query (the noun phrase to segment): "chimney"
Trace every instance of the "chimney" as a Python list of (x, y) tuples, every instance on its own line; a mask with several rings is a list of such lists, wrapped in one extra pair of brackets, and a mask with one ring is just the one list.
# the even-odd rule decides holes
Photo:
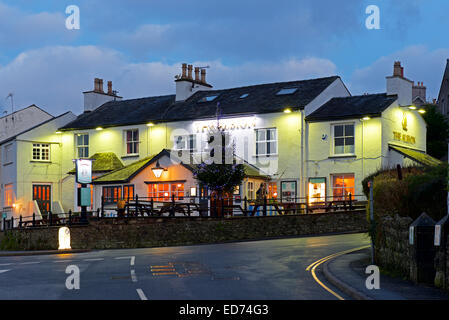
[(89, 91), (83, 92), (84, 98), (84, 112), (89, 112), (93, 111), (105, 103), (111, 101), (116, 100), (121, 101), (122, 97), (116, 95), (112, 88), (112, 81), (108, 81), (108, 91), (106, 94), (103, 90), (103, 79), (95, 78), (94, 81), (94, 91)]
[(99, 85), (98, 83), (99, 87), (99, 91), (100, 93), (104, 93), (103, 88), (103, 79), (99, 79)]
[(192, 76), (192, 71), (193, 67), (192, 65), (188, 65), (188, 76), (187, 78), (191, 80), (193, 79)]
[[(188, 65), (184, 62), (182, 65), (182, 73), (180, 79), (179, 77), (175, 80), (176, 86), (176, 101), (183, 101), (187, 99), (195, 93), (199, 91), (211, 90), (212, 86), (206, 83), (206, 71), (203, 69), (201, 69), (201, 80), (200, 77), (200, 68), (196, 66), (194, 70), (195, 74), (195, 80), (192, 76), (193, 70), (193, 65)], [(185, 74), (187, 69), (187, 75)]]
[(188, 64), (184, 63), (182, 65), (182, 74), (181, 78), (184, 79), (187, 77), (187, 65)]
[(200, 78), (199, 76), (200, 72), (200, 68), (199, 67), (195, 67), (195, 80), (196, 82), (200, 82)]
[(393, 74), (394, 75), (386, 77), (387, 81), (387, 95), (397, 95), (398, 99), (397, 101), (400, 106), (408, 106), (412, 104), (414, 82), (405, 78), (404, 75), (404, 69), (401, 65), (401, 61), (394, 61)]
[(206, 83), (206, 69), (202, 68), (204, 69), (201, 69), (201, 83)]
[(108, 90), (107, 94), (110, 95), (114, 95), (112, 88), (112, 81), (108, 81), (107, 86), (108, 84)]
[(396, 76), (403, 77), (403, 68), (401, 67), (401, 63), (400, 61), (396, 61), (395, 63), (394, 61), (394, 65), (393, 76)]

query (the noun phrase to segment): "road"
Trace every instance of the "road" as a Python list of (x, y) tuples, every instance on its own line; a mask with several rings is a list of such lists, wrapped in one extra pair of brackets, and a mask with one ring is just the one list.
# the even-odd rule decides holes
[[(310, 264), (328, 255), (369, 244), (369, 237), (365, 234), (335, 235), (219, 244), (175, 247), (92, 251), (83, 253), (68, 254), (0, 257), (0, 299), (32, 299), (69, 300), (76, 299), (99, 300), (159, 300), (186, 299), (207, 300), (211, 299), (242, 300), (286, 299), (305, 300), (313, 299), (336, 300), (336, 296), (323, 288), (306, 269)], [(66, 273), (67, 266), (75, 266), (80, 270), (79, 289), (67, 289), (66, 280), (74, 274)], [(317, 267), (317, 275), (320, 280), (344, 298), (349, 298), (325, 282)]]

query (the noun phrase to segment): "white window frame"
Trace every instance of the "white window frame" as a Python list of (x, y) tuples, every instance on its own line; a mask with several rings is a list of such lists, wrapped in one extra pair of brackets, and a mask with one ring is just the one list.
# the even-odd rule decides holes
[(13, 163), (13, 144), (11, 143), (12, 144), (5, 145), (4, 150), (4, 165), (8, 164)]
[[(173, 142), (174, 144), (173, 149), (176, 150), (185, 150), (191, 152), (195, 152), (197, 149), (197, 143), (196, 134), (191, 134), (187, 135), (180, 135), (174, 136), (174, 140)], [(183, 145), (180, 149), (177, 142), (179, 138), (181, 138), (182, 144)]]
[[(76, 135), (75, 133), (75, 138), (76, 154), (78, 158), (88, 158), (89, 156), (89, 145), (90, 141), (89, 133), (77, 133)], [(85, 144), (78, 145), (78, 137), (80, 136), (87, 136), (88, 141), (86, 146), (86, 144)], [(82, 148), (87, 150), (87, 155), (80, 156), (80, 149)], [(83, 142), (84, 144), (84, 139), (83, 138)]]
[[(51, 145), (48, 143), (32, 143), (32, 152), (31, 159), (32, 161), (45, 162), (50, 162), (51, 160)], [(48, 156), (47, 158), (43, 158), (44, 152), (45, 151), (46, 151)], [(39, 151), (38, 155), (37, 152), (35, 155), (35, 150)], [(37, 157), (34, 156), (37, 154)]]
[[(255, 129), (254, 134), (255, 132), (255, 138), (254, 153), (256, 157), (265, 156), (274, 156), (278, 155), (278, 131), (276, 127), (270, 127), (268, 128), (261, 128)], [(273, 143), (274, 141), (275, 145), (275, 150), (274, 152), (270, 150), (270, 153), (264, 152), (266, 153), (258, 153), (258, 149), (257, 145), (265, 143), (266, 150), (268, 150), (268, 147), (269, 143)], [(275, 134), (275, 139), (273, 140), (268, 140), (266, 139), (266, 135), (268, 130), (274, 130)], [(260, 131), (264, 131), (265, 136), (265, 140), (262, 140), (258, 141), (258, 132)]]
[[(123, 130), (124, 142), (124, 154), (127, 156), (138, 156), (140, 151), (140, 133), (138, 128), (132, 128), (134, 129), (129, 129)], [(132, 135), (132, 140), (128, 141), (128, 132), (137, 132), (137, 140), (135, 140), (133, 133)], [(132, 152), (128, 153), (128, 144), (133, 144), (135, 149), (134, 152)]]
[[(356, 141), (355, 137), (356, 133), (355, 128), (356, 130), (355, 122), (346, 122), (342, 123), (335, 123), (331, 124), (332, 145), (331, 147), (332, 152), (331, 152), (333, 156), (354, 156), (355, 154)], [(338, 126), (345, 126), (347, 125), (352, 125), (353, 127), (353, 136), (345, 136), (345, 133), (343, 133), (343, 136), (339, 136), (338, 138), (344, 138), (342, 139), (350, 138), (352, 137), (354, 141), (354, 152), (350, 153), (344, 153), (346, 152), (340, 153), (336, 153), (335, 146), (335, 138), (336, 140), (335, 131), (335, 127)]]
[[(354, 200), (354, 196), (356, 188), (356, 182), (355, 173), (334, 173), (336, 174), (331, 174), (330, 179), (331, 177), (331, 191), (333, 199), (335, 197), (334, 194), (334, 190), (337, 189), (346, 189), (346, 183), (344, 183), (344, 186), (342, 187), (334, 187), (335, 178), (339, 177), (352, 176), (354, 180), (353, 194), (351, 196)], [(345, 182), (347, 179), (344, 179)], [(343, 197), (346, 199), (346, 196)]]

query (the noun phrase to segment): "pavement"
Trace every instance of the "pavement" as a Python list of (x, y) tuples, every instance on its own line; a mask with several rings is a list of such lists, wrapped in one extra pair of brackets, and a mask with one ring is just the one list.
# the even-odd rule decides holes
[(322, 272), (327, 281), (340, 290), (352, 298), (359, 300), (449, 300), (449, 293), (429, 285), (419, 284), (415, 284), (411, 281), (386, 275), (381, 272), (380, 277), (380, 289), (367, 289), (365, 283), (367, 278), (370, 274), (365, 273), (366, 267), (371, 264), (371, 259), (370, 250), (369, 248), (338, 256), (339, 257), (329, 260), (323, 265)]
[(20, 251), (16, 251), (0, 250), (0, 257), (9, 256), (23, 256), (42, 255), (63, 254), (80, 253), (92, 251), (89, 249), (68, 249), (66, 250), (36, 250)]

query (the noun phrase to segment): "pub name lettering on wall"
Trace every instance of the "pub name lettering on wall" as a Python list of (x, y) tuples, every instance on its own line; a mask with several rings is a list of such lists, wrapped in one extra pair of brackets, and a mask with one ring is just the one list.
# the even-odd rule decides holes
[[(242, 119), (240, 120), (220, 120), (220, 124), (218, 128), (227, 131), (231, 130), (248, 129), (255, 128), (256, 126), (256, 120), (254, 119)], [(202, 132), (206, 132), (209, 130), (213, 130), (217, 128), (217, 122), (215, 121), (210, 121), (212, 122), (200, 123), (194, 124), (195, 130), (198, 133)]]
[(400, 141), (411, 144), (415, 144), (416, 142), (416, 141), (415, 137), (407, 134), (395, 131), (393, 131), (393, 134), (394, 140), (399, 141)]

